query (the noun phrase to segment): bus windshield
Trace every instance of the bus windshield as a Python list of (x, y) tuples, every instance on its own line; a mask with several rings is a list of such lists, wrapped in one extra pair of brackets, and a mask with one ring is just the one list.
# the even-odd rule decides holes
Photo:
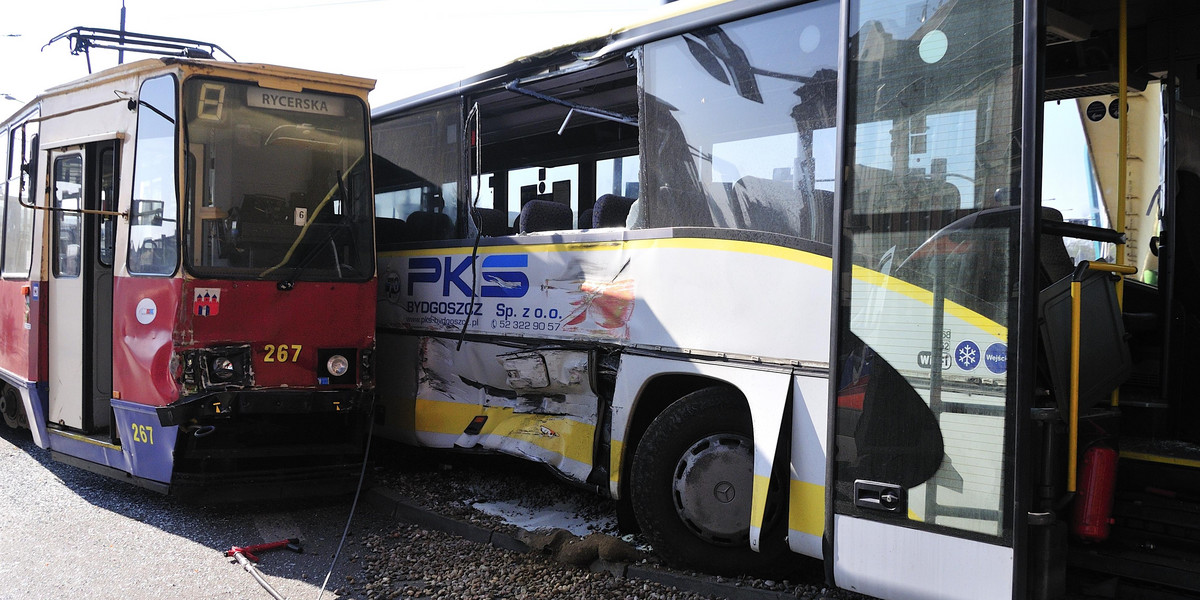
[(267, 89), (247, 84), (193, 77), (184, 84), (185, 145), (185, 193), (187, 197), (186, 265), (196, 276), (292, 280), (366, 279), (373, 271), (372, 215), (369, 160), (366, 154), (366, 109), (359, 100), (346, 96)]

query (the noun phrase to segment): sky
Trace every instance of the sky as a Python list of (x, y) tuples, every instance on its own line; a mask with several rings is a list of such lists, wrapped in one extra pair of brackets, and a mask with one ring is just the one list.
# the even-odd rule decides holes
[(1086, 140), (1078, 109), (1074, 101), (1044, 103), (1045, 133), (1043, 137), (1043, 177), (1042, 196), (1044, 204), (1058, 209), (1062, 212), (1065, 219), (1090, 219), (1094, 218), (1089, 185), (1092, 168), (1088, 162), (1086, 151)]
[[(370, 96), (372, 106), (380, 106), (507, 63), (520, 56), (606, 32), (642, 20), (659, 8), (663, 0), (209, 0), (205, 2), (165, 2), (161, 0), (125, 0), (127, 31), (200, 40), (217, 44), (240, 62), (261, 62), (377, 79), (377, 86)], [(7, 3), (0, 27), (0, 118), (13, 113), (43, 89), (87, 75), (87, 61), (83, 55), (72, 56), (66, 39), (42, 48), (52, 37), (76, 26), (119, 29), (122, 0), (34, 0)], [(92, 68), (97, 71), (117, 64), (115, 51), (92, 50)], [(140, 58), (126, 53), (126, 63)]]

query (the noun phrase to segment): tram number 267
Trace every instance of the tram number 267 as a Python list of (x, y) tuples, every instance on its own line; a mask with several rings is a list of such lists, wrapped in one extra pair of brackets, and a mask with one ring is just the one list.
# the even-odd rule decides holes
[(299, 358), (303, 345), (292, 345), (282, 344), (278, 345), (268, 344), (264, 346), (265, 353), (264, 362), (297, 362)]
[(136, 443), (144, 443), (153, 445), (153, 427), (148, 425), (143, 425), (132, 422), (131, 427), (133, 436), (132, 441)]

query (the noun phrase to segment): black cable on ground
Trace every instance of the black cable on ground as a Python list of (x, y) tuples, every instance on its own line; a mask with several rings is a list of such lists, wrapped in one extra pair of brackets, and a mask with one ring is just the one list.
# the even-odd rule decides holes
[(321, 600), (329, 580), (335, 568), (349, 531), (365, 479), (365, 474), (369, 456), (374, 424), (374, 396), (372, 396), (370, 408), (367, 412), (369, 422), (365, 449), (360, 477), (344, 530), (334, 555), (329, 569), (320, 588), (317, 600)]

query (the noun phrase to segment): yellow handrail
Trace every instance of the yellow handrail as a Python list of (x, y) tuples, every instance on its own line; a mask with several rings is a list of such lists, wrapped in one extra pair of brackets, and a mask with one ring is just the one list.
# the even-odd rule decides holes
[(1082, 276), (1087, 270), (1116, 273), (1124, 275), (1136, 273), (1136, 267), (1124, 265), (1083, 261), (1078, 265), (1071, 283), (1071, 338), (1070, 383), (1068, 432), (1068, 449), (1067, 492), (1076, 492), (1078, 433), (1079, 409), (1079, 377), (1081, 346), (1080, 337), (1082, 314), (1081, 315)]

